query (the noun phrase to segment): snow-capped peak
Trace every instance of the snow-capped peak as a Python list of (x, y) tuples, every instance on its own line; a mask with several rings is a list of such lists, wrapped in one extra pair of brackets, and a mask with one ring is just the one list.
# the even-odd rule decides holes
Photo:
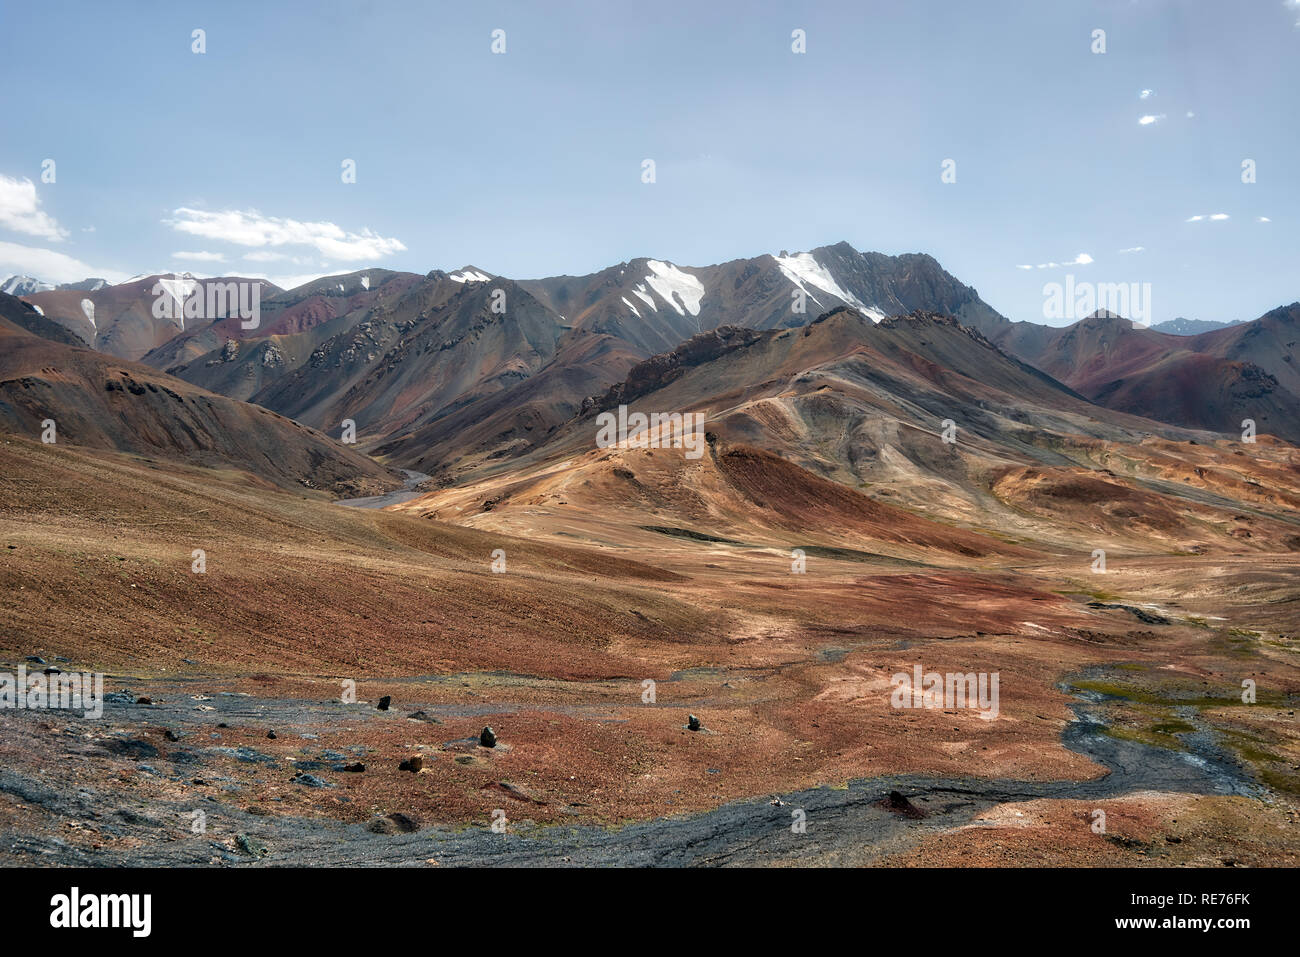
[(54, 285), (26, 276), (14, 275), (7, 278), (0, 287), (0, 291), (10, 295), (18, 296), (27, 295), (55, 289)]
[(877, 323), (885, 318), (884, 312), (863, 302), (852, 293), (841, 288), (828, 269), (816, 260), (811, 253), (802, 252), (791, 255), (778, 255), (773, 257), (786, 278), (803, 291), (819, 306), (823, 305), (806, 285), (829, 294), (854, 307)]

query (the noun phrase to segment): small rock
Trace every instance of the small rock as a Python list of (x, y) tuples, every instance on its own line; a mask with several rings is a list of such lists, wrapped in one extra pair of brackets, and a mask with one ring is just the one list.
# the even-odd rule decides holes
[(364, 764), (360, 762), (345, 765), (340, 768), (341, 771), (345, 772), (358, 773), (363, 772), (367, 769)]
[(153, 703), (149, 697), (142, 696), (137, 698), (135, 703), (138, 705), (152, 705)]
[(169, 728), (164, 730), (164, 737), (169, 741), (176, 742), (181, 739), (180, 735), (174, 730)]
[(402, 761), (399, 765), (399, 770), (416, 773), (422, 770), (423, 766), (423, 758), (420, 756), (415, 756)]
[(44, 674), (48, 676), (51, 675), (58, 675), (62, 673), (61, 669), (56, 666), (50, 666), (44, 669)]
[(887, 808), (910, 818), (922, 818), (925, 814), (918, 808), (903, 794), (895, 790), (891, 790), (884, 803)]
[(277, 735), (275, 731), (272, 730), (267, 733), (266, 737), (269, 739), (276, 739)]
[(687, 729), (696, 732), (700, 731), (702, 727), (699, 718), (693, 714), (688, 714), (688, 720)]
[(333, 786), (317, 776), (307, 773), (300, 772), (292, 780), (296, 783), (309, 787), (316, 788), (326, 788)]
[(489, 748), (494, 748), (497, 743), (497, 738), (493, 730), (490, 726), (485, 726), (480, 733), (479, 743), (482, 747)]
[(386, 816), (377, 816), (367, 823), (366, 828), (370, 832), (378, 834), (412, 833), (418, 830), (420, 825), (417, 819), (401, 813), (392, 813)]
[(377, 706), (378, 710), (384, 711), (388, 711), (391, 703), (391, 696), (385, 695), (379, 699)]
[(253, 857), (264, 857), (268, 852), (267, 848), (253, 838), (245, 834), (237, 835), (235, 842), (238, 849), (242, 852)]
[(26, 661), (30, 663), (42, 665), (47, 663), (45, 659), (37, 655), (30, 655), (32, 656), (27, 656)]

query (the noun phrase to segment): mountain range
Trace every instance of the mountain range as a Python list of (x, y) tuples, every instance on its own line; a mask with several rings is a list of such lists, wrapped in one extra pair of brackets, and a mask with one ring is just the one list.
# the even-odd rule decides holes
[(139, 362), (214, 392), (257, 404), (335, 435), (345, 419), (355, 421), (363, 447), (423, 464), (453, 456), (513, 458), (573, 416), (585, 400), (619, 381), (638, 363), (724, 325), (760, 331), (799, 328), (831, 310), (848, 306), (873, 321), (919, 311), (947, 315), (984, 335), (994, 346), (1056, 379), (1098, 405), (1179, 426), (1233, 434), (1250, 418), (1258, 430), (1300, 442), (1300, 375), (1294, 365), (1300, 306), (1285, 306), (1255, 320), (1197, 333), (1179, 319), (1176, 335), (1101, 313), (1063, 328), (1008, 320), (928, 255), (860, 252), (843, 242), (800, 253), (778, 253), (698, 268), (647, 258), (620, 263), (589, 275), (514, 281), (474, 266), (422, 275), (371, 268), (282, 291), (263, 280), (172, 278), (188, 285), (256, 281), (262, 288), (259, 326), (246, 330), (236, 317), (199, 322), (155, 317), (153, 292), (160, 277), (142, 277), (115, 286), (86, 284), (29, 292), (23, 298), (98, 352)]

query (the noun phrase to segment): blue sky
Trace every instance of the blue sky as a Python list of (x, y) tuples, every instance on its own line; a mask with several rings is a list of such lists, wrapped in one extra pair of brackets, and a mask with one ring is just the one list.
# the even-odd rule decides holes
[[(1248, 319), (1300, 297), (1300, 4), (1295, 0), (1066, 2), (506, 3), (26, 2), (0, 1), (0, 277), (16, 271), (55, 281), (182, 269), (204, 274), (263, 275), (279, 280), (378, 266), (416, 271), (472, 265), (515, 278), (586, 272), (641, 255), (693, 266), (847, 240), (860, 249), (928, 252), (1008, 317), (1041, 321), (1047, 281), (1150, 282), (1154, 322), (1176, 317)], [(1093, 30), (1106, 30), (1106, 54), (1091, 53)], [(943, 160), (956, 160), (956, 183), (940, 182)], [(493, 29), (505, 30), (506, 54), (491, 53)], [(792, 30), (805, 30), (807, 53), (792, 53)], [(1256, 183), (1241, 182), (1243, 159), (1256, 161)], [(341, 182), (343, 160), (356, 160), (356, 183)], [(192, 53), (192, 30), (206, 31), (206, 53)], [(642, 183), (642, 160), (656, 161), (656, 183)], [(55, 160), (55, 183), (42, 182), (43, 160)]]

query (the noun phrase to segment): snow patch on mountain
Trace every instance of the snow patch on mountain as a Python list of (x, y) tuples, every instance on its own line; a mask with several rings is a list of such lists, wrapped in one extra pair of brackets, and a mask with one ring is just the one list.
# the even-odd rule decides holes
[(657, 307), (653, 298), (646, 292), (644, 284), (639, 284), (631, 290), (633, 294), (643, 301), (652, 311), (657, 312)]
[(786, 278), (803, 291), (821, 307), (820, 301), (805, 286), (810, 286), (829, 294), (853, 306), (877, 323), (885, 318), (884, 312), (875, 307), (869, 306), (841, 287), (826, 267), (816, 261), (811, 253), (797, 253), (793, 255), (773, 257)]
[(186, 300), (198, 285), (198, 280), (186, 273), (170, 278), (159, 277), (157, 286), (161, 287), (163, 293), (170, 296), (174, 301), (175, 307), (172, 311), (175, 316), (182, 331), (184, 330), (184, 304)]
[(477, 282), (489, 282), (492, 278), (486, 274), (474, 269), (467, 268), (459, 273), (450, 274), (448, 278), (458, 283)]
[(368, 291), (370, 287), (370, 283), (368, 275), (363, 275), (360, 279), (361, 284), (363, 288)]
[(640, 313), (632, 303), (625, 297), (621, 297), (623, 303), (626, 304), (633, 313), (635, 315), (640, 319)]
[(700, 303), (705, 293), (705, 288), (700, 280), (669, 263), (652, 260), (647, 260), (652, 275), (647, 276), (645, 282), (680, 314), (698, 316), (700, 311)]
[(93, 327), (97, 328), (95, 321), (95, 307), (93, 301), (85, 297), (80, 303), (83, 313), (90, 322)]

